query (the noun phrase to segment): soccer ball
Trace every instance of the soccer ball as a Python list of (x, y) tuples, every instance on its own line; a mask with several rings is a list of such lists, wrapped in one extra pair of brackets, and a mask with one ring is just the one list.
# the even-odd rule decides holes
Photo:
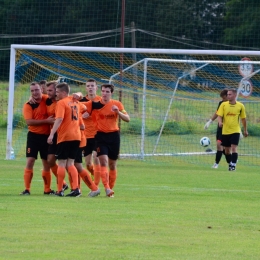
[(201, 146), (206, 147), (210, 145), (210, 139), (207, 137), (202, 137), (200, 140), (200, 142)]

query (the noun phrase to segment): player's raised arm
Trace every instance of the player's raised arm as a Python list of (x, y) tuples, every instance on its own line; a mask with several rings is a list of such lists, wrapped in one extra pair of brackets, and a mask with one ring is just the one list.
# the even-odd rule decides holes
[(130, 121), (130, 117), (129, 116), (125, 110), (121, 110), (121, 112), (116, 105), (113, 105), (112, 107), (112, 111), (118, 114), (119, 118), (126, 122), (129, 122)]
[(79, 100), (83, 98), (83, 94), (80, 92), (75, 92), (77, 93), (72, 93), (72, 97), (76, 100)]

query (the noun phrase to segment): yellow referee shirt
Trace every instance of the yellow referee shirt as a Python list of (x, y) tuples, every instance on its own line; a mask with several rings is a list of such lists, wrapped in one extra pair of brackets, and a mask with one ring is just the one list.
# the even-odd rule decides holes
[(246, 118), (245, 108), (243, 104), (241, 102), (237, 102), (237, 100), (235, 104), (231, 104), (227, 101), (221, 104), (217, 112), (217, 115), (223, 117), (223, 123), (222, 134), (226, 135), (236, 133), (240, 133), (241, 129), (240, 128), (240, 119), (238, 118)]

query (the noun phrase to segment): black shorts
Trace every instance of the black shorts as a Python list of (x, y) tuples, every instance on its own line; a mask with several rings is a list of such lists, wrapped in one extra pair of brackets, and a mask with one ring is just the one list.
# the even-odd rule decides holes
[(51, 144), (49, 144), (48, 150), (48, 154), (56, 154), (57, 146), (57, 131), (54, 135), (53, 139), (53, 143)]
[(216, 140), (222, 142), (222, 128), (218, 127), (217, 127), (216, 138)]
[(36, 159), (37, 159), (38, 151), (40, 154), (40, 158), (46, 160), (47, 160), (48, 148), (49, 144), (47, 143), (48, 135), (41, 134), (37, 134), (29, 131), (27, 135), (26, 155), (26, 157), (32, 157)]
[(241, 133), (234, 133), (232, 134), (226, 135), (222, 135), (222, 145), (225, 147), (231, 147), (231, 145), (237, 145), (239, 144), (240, 134)]
[(78, 140), (74, 140), (76, 141), (68, 141), (62, 142), (57, 144), (57, 150), (55, 155), (58, 160), (67, 160), (68, 158), (73, 159), (77, 158), (76, 157), (77, 152), (79, 147), (80, 141)]
[(83, 149), (82, 147), (79, 147), (76, 154), (75, 161), (77, 163), (82, 163)]
[(93, 151), (96, 151), (96, 142), (95, 138), (87, 138), (87, 142), (85, 143), (87, 143), (85, 147), (83, 147), (83, 153), (84, 157), (85, 157), (90, 154), (92, 154)]
[(107, 155), (109, 159), (116, 160), (118, 159), (120, 146), (120, 135), (118, 131), (117, 132), (105, 133), (101, 132), (97, 132), (96, 137), (95, 135), (96, 145), (97, 156), (103, 155)]

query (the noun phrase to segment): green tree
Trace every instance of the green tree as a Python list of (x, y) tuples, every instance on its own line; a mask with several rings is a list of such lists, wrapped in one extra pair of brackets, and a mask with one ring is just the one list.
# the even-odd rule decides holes
[[(204, 49), (203, 41), (217, 42), (221, 38), (221, 34), (223, 30), (223, 20), (225, 4), (226, 0), (177, 0), (168, 0), (159, 3), (156, 14), (157, 18), (158, 31), (166, 35), (170, 35), (174, 37), (178, 37), (172, 45), (176, 48), (180, 47), (189, 49), (200, 47)], [(185, 42), (185, 39), (191, 39), (191, 41), (186, 41), (187, 45), (183, 45), (182, 42)], [(159, 42), (155, 45), (162, 44), (162, 42)], [(199, 44), (196, 42), (198, 41), (202, 42)], [(206, 49), (209, 45), (205, 45)]]
[(248, 48), (259, 48), (260, 46), (259, 40), (260, 36), (259, 31), (259, 22), (260, 2), (256, 0), (229, 0), (226, 5), (225, 26), (224, 35), (223, 40), (225, 44), (231, 45), (230, 48), (237, 49), (241, 47)]
[[(126, 16), (126, 24), (129, 25), (133, 20), (137, 28), (141, 28), (147, 32), (146, 39), (140, 39), (137, 33), (137, 41), (138, 47), (171, 48), (209, 48), (206, 43), (204, 47), (203, 41), (217, 42), (222, 38), (223, 28), (223, 21), (225, 5), (226, 0), (166, 0), (162, 1), (158, 0), (143, 1), (141, 5), (138, 0), (128, 0), (126, 6), (127, 11)], [(162, 34), (164, 36), (158, 35), (156, 38), (155, 34), (149, 36), (149, 31)], [(126, 38), (130, 38), (129, 34)], [(197, 41), (201, 41), (198, 45)]]

